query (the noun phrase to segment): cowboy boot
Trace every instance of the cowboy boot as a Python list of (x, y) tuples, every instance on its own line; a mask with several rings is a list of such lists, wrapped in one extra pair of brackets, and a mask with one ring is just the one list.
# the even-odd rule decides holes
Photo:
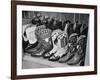
[(52, 33), (51, 38), (52, 49), (48, 52), (44, 54), (44, 58), (49, 58), (56, 52), (58, 48), (57, 43), (57, 36), (59, 35), (57, 31), (56, 33), (57, 30), (56, 30)]
[(38, 49), (37, 50), (35, 53), (32, 53), (32, 56), (36, 56), (39, 57), (44, 56), (45, 53), (51, 50), (52, 47), (51, 44), (50, 44), (44, 40), (40, 40), (40, 42), (39, 42), (41, 45), (42, 46)]
[(47, 58), (51, 55), (48, 53), (52, 50), (53, 46), (50, 42), (43, 41), (45, 42), (41, 42), (43, 43), (43, 47), (45, 50), (45, 52), (43, 54), (43, 58)]
[(77, 51), (76, 46), (73, 45), (69, 46), (68, 47), (65, 55), (63, 55), (59, 60), (60, 63), (64, 63), (71, 59), (74, 55), (76, 51)]
[(84, 59), (84, 53), (82, 54), (78, 54), (78, 52), (76, 52), (73, 58), (68, 61), (67, 62), (68, 65), (74, 65), (78, 64), (81, 60), (83, 57)]
[[(50, 45), (47, 39), (49, 39), (49, 38), (51, 34), (51, 30), (50, 29), (42, 28), (38, 30), (39, 27), (37, 28), (35, 33), (37, 34), (36, 37), (37, 35), (37, 39), (40, 45), (41, 46), (37, 49), (36, 50), (34, 53), (33, 51), (31, 55), (34, 56), (39, 57), (43, 56), (44, 53), (48, 51), (51, 46), (51, 43)], [(39, 32), (38, 33), (38, 31), (39, 31)], [(47, 41), (46, 42), (46, 40), (47, 40)]]
[(31, 56), (36, 57), (42, 57), (42, 56), (45, 51), (42, 46), (38, 49), (38, 50), (31, 53)]
[(62, 56), (59, 60), (60, 63), (64, 63), (71, 59), (74, 55), (74, 53), (68, 52), (66, 55)]
[(25, 48), (25, 52), (30, 53), (32, 53), (38, 50), (39, 48), (40, 50), (41, 44), (37, 42), (37, 43), (34, 44), (36, 45), (32, 44), (30, 46), (30, 44)]

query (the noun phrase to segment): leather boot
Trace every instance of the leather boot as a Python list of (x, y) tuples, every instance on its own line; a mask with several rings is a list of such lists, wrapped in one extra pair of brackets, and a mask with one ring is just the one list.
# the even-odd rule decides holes
[(33, 53), (40, 49), (41, 45), (40, 43), (37, 43), (37, 46), (36, 44), (34, 48), (34, 43), (33, 45), (29, 45), (27, 46), (29, 47), (25, 48), (25, 52), (29, 53)]
[(74, 55), (77, 50), (75, 45), (74, 47), (73, 44), (71, 48), (71, 46), (67, 48), (66, 54), (62, 56), (59, 60), (60, 63), (64, 63), (71, 59)]
[(83, 57), (84, 59), (84, 53), (82, 54), (78, 54), (80, 53), (76, 52), (73, 58), (68, 61), (67, 64), (70, 65), (74, 65), (78, 64), (81, 60)]
[(42, 48), (40, 48), (40, 49), (32, 53), (31, 52), (31, 56), (36, 57), (42, 57), (44, 52), (46, 51)]
[(71, 59), (74, 55), (74, 53), (68, 52), (66, 55), (62, 56), (59, 60), (60, 63), (64, 63)]

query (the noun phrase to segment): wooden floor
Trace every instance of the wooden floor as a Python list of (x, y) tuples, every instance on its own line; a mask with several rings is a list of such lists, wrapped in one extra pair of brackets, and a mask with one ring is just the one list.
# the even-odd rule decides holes
[[(60, 63), (56, 61), (56, 62), (49, 61), (48, 59), (45, 59), (41, 57), (42, 58), (38, 57), (32, 57), (29, 55), (24, 55), (23, 57), (22, 66), (23, 64), (22, 68), (25, 69), (39, 68), (46, 68), (59, 67), (67, 67), (70, 66), (66, 64), (68, 63)], [(73, 66), (77, 66), (79, 65), (75, 65)]]

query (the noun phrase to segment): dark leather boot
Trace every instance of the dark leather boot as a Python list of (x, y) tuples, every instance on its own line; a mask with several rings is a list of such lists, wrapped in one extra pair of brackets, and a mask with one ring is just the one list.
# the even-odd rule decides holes
[(73, 58), (68, 61), (67, 64), (70, 65), (74, 65), (78, 64), (81, 60), (83, 57), (84, 59), (84, 54), (85, 53), (81, 54), (76, 53)]
[(39, 43), (37, 42), (33, 44), (28, 44), (26, 48), (24, 49), (27, 51), (37, 47)]
[(42, 57), (44, 52), (46, 51), (42, 48), (41, 48), (36, 51), (32, 53), (31, 52), (31, 56), (36, 57)]
[(74, 55), (77, 50), (76, 47), (77, 46), (71, 45), (68, 49), (65, 55), (60, 58), (59, 61), (60, 63), (64, 63), (71, 59)]
[(29, 53), (33, 53), (40, 49), (41, 45), (41, 44), (37, 42), (35, 45), (35, 46), (34, 48), (34, 44), (29, 45), (25, 48), (25, 52)]
[(64, 63), (71, 59), (74, 55), (74, 53), (68, 52), (68, 53), (59, 59), (60, 64), (61, 63)]

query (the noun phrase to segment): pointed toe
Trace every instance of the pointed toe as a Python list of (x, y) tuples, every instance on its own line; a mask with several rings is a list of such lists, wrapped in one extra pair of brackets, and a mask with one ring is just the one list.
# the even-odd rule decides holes
[(52, 55), (48, 52), (44, 54), (43, 57), (44, 58), (48, 58)]
[(57, 61), (61, 58), (58, 56), (53, 56), (55, 55), (51, 56), (48, 60), (53, 61)]
[(80, 63), (82, 59), (83, 57), (84, 59), (84, 54), (80, 55), (76, 54), (72, 59), (67, 62), (68, 65), (75, 65)]
[(32, 58), (33, 57), (42, 57), (44, 52), (46, 51), (43, 49), (41, 49), (33, 53), (31, 53)]

